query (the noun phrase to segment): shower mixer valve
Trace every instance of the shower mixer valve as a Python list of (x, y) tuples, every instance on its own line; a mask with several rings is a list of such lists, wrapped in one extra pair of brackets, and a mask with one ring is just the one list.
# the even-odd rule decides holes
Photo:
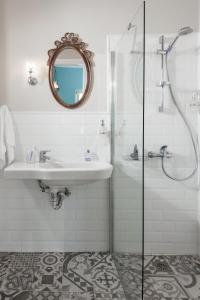
[(159, 153), (151, 151), (148, 152), (147, 156), (150, 158), (170, 158), (172, 157), (172, 153), (168, 152), (167, 149), (168, 146), (167, 145), (163, 145), (162, 147), (161, 145), (160, 151)]

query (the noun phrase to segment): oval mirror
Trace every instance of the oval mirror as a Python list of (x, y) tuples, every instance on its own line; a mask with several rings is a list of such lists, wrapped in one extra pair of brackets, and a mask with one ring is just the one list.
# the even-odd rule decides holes
[(49, 82), (51, 90), (55, 98), (59, 103), (65, 107), (70, 108), (74, 108), (80, 105), (85, 100), (89, 93), (91, 88), (91, 61), (90, 59), (92, 55), (91, 51), (85, 50), (86, 44), (81, 41), (78, 36), (72, 33), (67, 33), (61, 40), (61, 42), (57, 41), (54, 44), (58, 47), (55, 49), (49, 50), (49, 62), (48, 60), (49, 68)]

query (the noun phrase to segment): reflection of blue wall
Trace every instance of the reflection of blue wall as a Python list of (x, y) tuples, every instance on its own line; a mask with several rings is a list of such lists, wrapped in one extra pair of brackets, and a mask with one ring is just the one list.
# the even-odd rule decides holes
[(57, 91), (57, 93), (62, 100), (64, 102), (68, 104), (73, 104), (75, 101), (75, 91), (79, 90), (82, 91), (83, 87), (83, 68), (78, 66), (65, 66), (67, 67), (54, 66), (53, 69), (53, 78), (57, 83), (59, 88)]

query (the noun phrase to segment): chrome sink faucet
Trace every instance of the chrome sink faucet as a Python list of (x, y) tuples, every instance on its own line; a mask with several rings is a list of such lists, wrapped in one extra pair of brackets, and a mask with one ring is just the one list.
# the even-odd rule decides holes
[(50, 156), (47, 156), (46, 153), (48, 152), (52, 152), (49, 150), (41, 150), (39, 154), (39, 161), (40, 163), (44, 163), (48, 160), (50, 160)]

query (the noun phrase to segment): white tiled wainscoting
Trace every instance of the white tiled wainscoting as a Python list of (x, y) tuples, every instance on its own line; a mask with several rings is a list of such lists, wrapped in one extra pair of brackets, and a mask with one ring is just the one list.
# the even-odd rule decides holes
[[(1, 175), (0, 182), (0, 251), (104, 251), (108, 249), (108, 181), (106, 180), (90, 184), (70, 188), (71, 192), (71, 196), (64, 201), (64, 206), (58, 211), (53, 210), (49, 202), (47, 194), (40, 192), (37, 181), (31, 180), (5, 180)], [(110, 147), (109, 136), (99, 135), (98, 131), (100, 120), (104, 119), (108, 129), (110, 123), (108, 114), (104, 113), (76, 113), (68, 112), (12, 112), (16, 130), (16, 160), (20, 161), (26, 159), (27, 153), (35, 144), (39, 150), (44, 149), (51, 149), (51, 156), (60, 160), (83, 160), (85, 151), (89, 149), (96, 154), (99, 160), (110, 161)]]

